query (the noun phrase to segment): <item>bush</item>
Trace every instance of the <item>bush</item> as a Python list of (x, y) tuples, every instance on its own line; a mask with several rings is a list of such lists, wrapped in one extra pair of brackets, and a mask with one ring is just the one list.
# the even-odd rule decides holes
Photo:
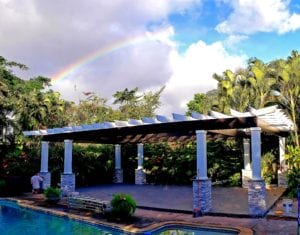
[(261, 173), (263, 178), (267, 184), (272, 184), (276, 180), (277, 174), (277, 169), (273, 169), (273, 164), (276, 163), (276, 158), (272, 152), (267, 152), (262, 156), (261, 163)]
[(54, 187), (47, 187), (49, 188), (45, 189), (44, 194), (47, 199), (50, 198), (60, 198), (61, 192), (62, 191), (58, 188)]
[(241, 174), (239, 173), (235, 173), (235, 174), (229, 177), (229, 185), (233, 187), (236, 186), (241, 186)]
[(292, 198), (296, 198), (297, 196), (297, 188), (299, 184), (300, 186), (300, 169), (298, 168), (293, 168), (289, 170), (287, 175), (288, 179), (288, 196)]
[(112, 210), (112, 216), (116, 218), (125, 219), (130, 218), (128, 217), (132, 216), (135, 211), (136, 207), (136, 203), (135, 201), (130, 195), (126, 194), (115, 194), (111, 202)]
[(291, 197), (297, 197), (297, 188), (299, 184), (300, 186), (300, 147), (298, 146), (293, 146), (289, 145), (288, 147), (287, 145), (287, 153), (285, 156), (285, 158), (289, 167), (287, 176), (288, 180), (288, 196)]

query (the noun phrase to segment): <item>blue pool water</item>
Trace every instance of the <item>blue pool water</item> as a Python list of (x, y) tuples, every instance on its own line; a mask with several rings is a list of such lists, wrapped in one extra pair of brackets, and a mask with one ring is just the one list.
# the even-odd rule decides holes
[[(209, 229), (196, 227), (187, 226), (175, 225), (174, 225), (169, 225), (171, 226), (167, 226), (154, 231), (152, 231), (151, 235), (227, 235), (236, 235), (239, 233), (236, 231), (223, 230), (210, 228)], [(147, 235), (149, 234), (144, 234)]]
[(118, 235), (126, 233), (121, 233), (115, 230), (111, 230), (107, 228), (96, 226), (62, 217), (54, 216), (24, 208), (20, 207), (16, 203), (9, 201), (4, 200), (0, 200), (0, 234), (3, 235), (61, 235), (59, 234), (68, 235), (92, 235), (96, 234), (107, 235)]
[[(93, 225), (86, 223), (77, 221), (62, 217), (55, 216), (22, 207), (14, 202), (0, 199), (0, 235), (92, 235), (96, 234), (105, 235), (123, 235), (128, 234), (111, 228)], [(145, 232), (144, 235), (215, 235), (234, 234), (238, 234), (237, 232), (214, 229), (196, 228), (185, 226), (172, 225), (157, 229), (157, 230), (149, 232)]]

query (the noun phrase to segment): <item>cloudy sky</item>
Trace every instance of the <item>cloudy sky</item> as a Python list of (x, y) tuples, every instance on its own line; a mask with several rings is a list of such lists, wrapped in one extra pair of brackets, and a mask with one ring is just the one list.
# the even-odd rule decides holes
[(300, 2), (296, 0), (87, 0), (0, 0), (0, 55), (7, 59), (25, 64), (31, 69), (21, 73), (16, 71), (15, 73), (25, 79), (41, 75), (52, 79), (52, 89), (59, 91), (64, 99), (78, 101), (82, 97), (82, 92), (94, 92), (101, 96), (110, 99), (115, 92), (128, 88), (138, 87), (141, 92), (158, 89), (162, 86), (166, 86), (161, 98), (162, 105), (157, 114), (185, 113), (187, 103), (197, 93), (206, 92), (216, 87), (216, 83), (212, 78), (212, 73), (221, 73), (227, 69), (234, 69), (245, 65), (248, 58), (256, 57), (266, 62), (279, 58), (286, 58), (292, 50), (300, 50)]

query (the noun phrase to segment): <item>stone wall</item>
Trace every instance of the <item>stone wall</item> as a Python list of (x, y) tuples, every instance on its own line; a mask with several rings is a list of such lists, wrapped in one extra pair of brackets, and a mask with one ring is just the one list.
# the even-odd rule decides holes
[(248, 194), (248, 201), (249, 211), (251, 215), (260, 217), (263, 216), (266, 211), (266, 190), (265, 181), (263, 180), (251, 180), (249, 181)]
[(123, 169), (115, 169), (114, 173), (114, 177), (113, 182), (116, 183), (123, 183)]
[(61, 174), (61, 184), (62, 196), (68, 196), (71, 192), (75, 192), (75, 174)]
[(145, 184), (146, 182), (146, 177), (145, 173), (143, 169), (135, 169), (135, 184), (140, 185)]
[(194, 211), (199, 210), (203, 213), (209, 212), (212, 208), (212, 198), (211, 194), (212, 186), (211, 181), (210, 179), (204, 180), (197, 179), (193, 180), (193, 207)]

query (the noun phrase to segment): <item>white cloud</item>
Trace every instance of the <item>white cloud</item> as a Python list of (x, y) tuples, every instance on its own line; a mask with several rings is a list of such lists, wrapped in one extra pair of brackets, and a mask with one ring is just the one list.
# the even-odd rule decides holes
[(291, 13), (289, 9), (290, 0), (233, 0), (224, 2), (231, 4), (233, 10), (228, 19), (222, 22), (216, 26), (216, 30), (221, 33), (230, 34), (240, 34), (249, 35), (253, 34), (257, 32), (276, 32), (282, 34), (287, 32), (294, 31), (300, 28), (300, 15), (295, 13)]
[(217, 82), (211, 77), (215, 73), (221, 73), (227, 69), (235, 70), (237, 68), (245, 66), (246, 56), (230, 55), (221, 42), (216, 42), (212, 44), (207, 44), (202, 41), (198, 41), (197, 43), (193, 44), (189, 47), (184, 55), (180, 55), (174, 50), (171, 55), (171, 63), (173, 70), (173, 74), (169, 81), (166, 84), (166, 88), (162, 95), (162, 101), (163, 105), (160, 109), (159, 112), (163, 114), (170, 114), (173, 112), (182, 113), (186, 113), (186, 106), (187, 102), (193, 99), (194, 94), (199, 93), (205, 93), (210, 90), (216, 88)]
[[(103, 48), (108, 48), (115, 43), (139, 37), (146, 39), (138, 44), (127, 45), (118, 50), (114, 50), (81, 67), (69, 74), (64, 78), (54, 83), (53, 88), (61, 93), (63, 98), (76, 101), (80, 98), (83, 91), (92, 91), (104, 97), (109, 98), (117, 91), (129, 88), (139, 87), (142, 92), (151, 88), (157, 89), (166, 84), (166, 88), (162, 95), (162, 104), (161, 113), (184, 112), (186, 102), (192, 99), (194, 94), (200, 92), (205, 92), (215, 87), (216, 83), (211, 77), (214, 72), (220, 73), (229, 68), (234, 68), (243, 64), (243, 57), (231, 55), (226, 51), (221, 43), (206, 44), (202, 41), (191, 45), (182, 56), (177, 52), (176, 43), (171, 40), (174, 33), (172, 28), (167, 21), (167, 17), (170, 13), (177, 12), (183, 13), (196, 3), (200, 3), (203, 0), (166, 0), (162, 1), (152, 0), (143, 1), (137, 0), (124, 0), (102, 1), (95, 0), (83, 1), (66, 0), (56, 1), (54, 5), (53, 1), (25, 1), (20, 4), (18, 0), (6, 1), (0, 0), (0, 54), (8, 59), (20, 62), (28, 65), (30, 69), (24, 76), (30, 77), (40, 75), (51, 76), (86, 55)], [(154, 32), (150, 32), (148, 25), (154, 22), (157, 26)]]

